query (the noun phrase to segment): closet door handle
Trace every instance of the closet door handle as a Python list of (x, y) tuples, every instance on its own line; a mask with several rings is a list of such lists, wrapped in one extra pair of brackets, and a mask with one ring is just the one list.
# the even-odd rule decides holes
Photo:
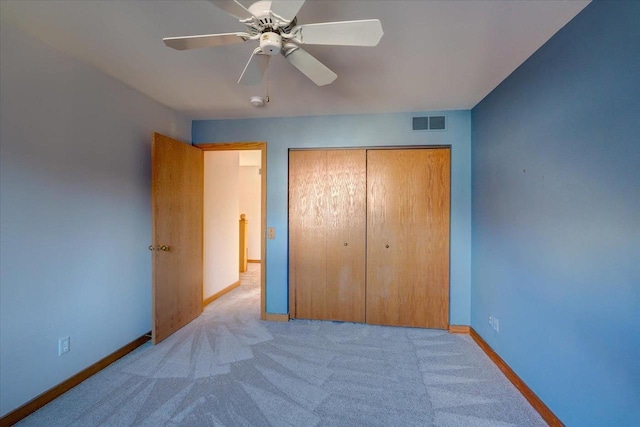
[(386, 243), (385, 248), (389, 248), (390, 247), (388, 243), (387, 245)]
[(347, 245), (348, 247), (348, 243), (344, 243), (345, 248)]

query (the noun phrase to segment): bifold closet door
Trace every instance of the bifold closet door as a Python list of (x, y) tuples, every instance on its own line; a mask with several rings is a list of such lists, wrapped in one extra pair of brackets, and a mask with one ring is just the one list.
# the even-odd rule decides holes
[(450, 205), (450, 151), (447, 147), (434, 149), (368, 150), (367, 162), (367, 268), (366, 319), (367, 323), (375, 324), (447, 329), (448, 325), (449, 301), (449, 237)]
[(365, 318), (366, 156), (365, 150), (321, 150), (317, 151), (291, 151), (289, 157), (289, 264), (290, 316), (294, 318), (364, 322)]

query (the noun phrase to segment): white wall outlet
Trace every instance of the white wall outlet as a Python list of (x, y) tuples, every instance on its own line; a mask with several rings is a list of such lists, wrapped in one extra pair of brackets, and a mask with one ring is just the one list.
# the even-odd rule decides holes
[(499, 333), (499, 319), (495, 318), (494, 319), (494, 330)]
[(489, 324), (493, 329), (493, 316), (491, 315), (489, 315), (488, 320)]
[(268, 227), (268, 239), (275, 239), (275, 228), (273, 227)]
[(58, 355), (61, 356), (61, 355), (69, 352), (70, 350), (70, 338), (71, 337), (67, 336), (60, 339), (59, 340)]

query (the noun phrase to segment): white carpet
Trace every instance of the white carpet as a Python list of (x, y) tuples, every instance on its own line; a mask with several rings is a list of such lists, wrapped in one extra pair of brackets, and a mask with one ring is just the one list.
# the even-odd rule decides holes
[(399, 426), (545, 426), (543, 420), (468, 336), (453, 335), (443, 331), (318, 321), (265, 322), (259, 321), (259, 264), (252, 263), (248, 272), (242, 275), (242, 286), (209, 305), (200, 317), (157, 346), (146, 344), (68, 392), (22, 421), (19, 426)]

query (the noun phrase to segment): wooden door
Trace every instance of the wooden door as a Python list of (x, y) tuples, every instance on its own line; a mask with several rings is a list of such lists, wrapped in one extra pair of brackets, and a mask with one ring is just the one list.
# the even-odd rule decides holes
[(366, 154), (364, 150), (322, 150), (318, 151), (291, 151), (289, 161), (289, 260), (290, 311), (291, 317), (298, 318), (363, 322), (365, 317), (365, 276)]
[(367, 270), (366, 315), (367, 323), (376, 324), (446, 329), (448, 325), (449, 303), (449, 238), (450, 206), (450, 150), (446, 148), (432, 149), (382, 150), (369, 150), (367, 158)]
[(163, 340), (201, 314), (203, 299), (203, 213), (204, 160), (203, 152), (199, 149), (159, 134), (155, 133), (152, 140), (152, 245), (153, 249), (152, 274), (152, 335), (154, 344)]
[(320, 319), (325, 317), (326, 250), (326, 197), (325, 193), (326, 163), (326, 151), (290, 151), (289, 156), (289, 257), (290, 315), (294, 318)]
[(335, 320), (357, 322), (365, 322), (366, 224), (366, 150), (334, 150), (326, 152), (327, 158), (326, 190), (327, 196), (327, 220), (326, 243), (327, 258), (326, 267), (326, 306), (327, 320)]

